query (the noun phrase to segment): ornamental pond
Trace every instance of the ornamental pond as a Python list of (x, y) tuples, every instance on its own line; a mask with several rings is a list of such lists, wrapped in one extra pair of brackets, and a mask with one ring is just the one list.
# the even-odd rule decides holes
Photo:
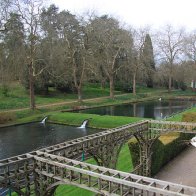
[[(3, 159), (25, 153), (31, 151), (35, 150), (66, 141), (95, 133), (102, 131), (100, 130), (88, 128), (82, 129), (75, 127), (55, 124), (51, 124), (47, 123), (45, 125), (38, 122), (39, 123), (31, 123), (22, 125), (18, 125), (9, 127), (0, 128), (0, 160)], [(120, 105), (103, 107), (78, 111), (84, 113), (89, 113), (103, 115), (126, 116), (135, 116), (149, 118), (157, 119), (161, 119), (174, 113), (179, 112), (183, 110), (196, 105), (195, 101), (168, 100), (165, 101), (154, 100), (156, 101), (151, 101), (129, 104), (122, 104)]]

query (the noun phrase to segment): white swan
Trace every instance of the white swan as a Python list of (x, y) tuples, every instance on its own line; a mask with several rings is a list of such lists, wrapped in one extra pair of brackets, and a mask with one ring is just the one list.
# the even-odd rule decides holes
[(160, 101), (163, 99), (159, 98), (159, 102)]

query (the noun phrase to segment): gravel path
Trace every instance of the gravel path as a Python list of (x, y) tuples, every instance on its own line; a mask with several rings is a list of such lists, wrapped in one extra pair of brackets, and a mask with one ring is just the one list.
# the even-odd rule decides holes
[(156, 178), (161, 180), (168, 181), (172, 182), (189, 186), (196, 187), (196, 148), (192, 146), (185, 150), (179, 155), (167, 164), (155, 177)]

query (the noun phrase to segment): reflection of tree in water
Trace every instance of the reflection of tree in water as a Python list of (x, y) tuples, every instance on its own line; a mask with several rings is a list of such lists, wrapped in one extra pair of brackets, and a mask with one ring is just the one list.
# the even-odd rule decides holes
[(137, 110), (136, 112), (137, 108), (137, 104), (135, 103), (133, 103), (133, 117), (136, 117), (137, 112), (136, 114)]
[(79, 111), (82, 113), (88, 113), (102, 115), (122, 116), (141, 117), (151, 118), (156, 119), (161, 119), (174, 113), (179, 112), (194, 104), (196, 105), (196, 102), (190, 101), (189, 102), (185, 101), (170, 100), (160, 101), (158, 99), (155, 101), (151, 101), (139, 103), (125, 104), (118, 105), (112, 106), (108, 106), (91, 109)]
[(154, 119), (155, 117), (154, 113), (155, 103), (153, 102), (151, 102), (147, 104), (144, 104), (144, 117), (149, 117)]
[(110, 106), (110, 115), (113, 116), (115, 115), (115, 110), (114, 106)]
[(144, 115), (145, 105), (143, 104), (137, 104), (136, 107), (136, 116), (139, 117), (144, 117)]

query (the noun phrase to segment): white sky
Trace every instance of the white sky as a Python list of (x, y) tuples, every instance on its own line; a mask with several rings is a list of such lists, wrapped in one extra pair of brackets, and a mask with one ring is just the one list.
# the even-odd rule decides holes
[(170, 24), (174, 26), (180, 27), (184, 26), (184, 27), (192, 30), (196, 28), (196, 0), (119, 0), (60, 0), (49, 0), (56, 5), (62, 10), (64, 9), (69, 11), (74, 14), (80, 14), (88, 10), (95, 10), (99, 15), (104, 14), (108, 14), (116, 17), (120, 20), (130, 25), (138, 27), (143, 26), (149, 25), (156, 28), (162, 26), (166, 24)]

